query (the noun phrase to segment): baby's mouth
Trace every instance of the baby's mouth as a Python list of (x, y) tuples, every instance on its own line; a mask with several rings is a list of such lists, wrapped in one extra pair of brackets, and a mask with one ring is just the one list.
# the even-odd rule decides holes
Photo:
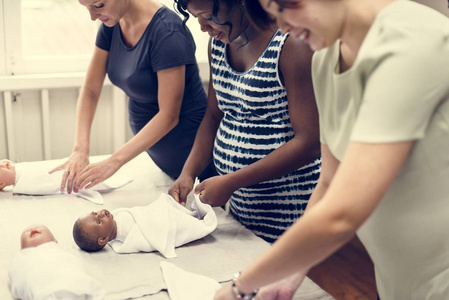
[(36, 230), (32, 230), (30, 234), (30, 238), (31, 238), (40, 233), (40, 232)]

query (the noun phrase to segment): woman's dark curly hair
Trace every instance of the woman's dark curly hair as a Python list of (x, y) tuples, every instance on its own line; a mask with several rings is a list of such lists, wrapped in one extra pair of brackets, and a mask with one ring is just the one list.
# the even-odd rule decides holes
[(259, 0), (244, 0), (244, 5), (249, 19), (254, 25), (255, 26), (261, 30), (268, 30), (276, 21), (273, 17), (264, 10), (260, 4)]
[[(261, 30), (268, 30), (276, 21), (276, 19), (264, 10), (260, 4), (259, 0), (244, 0), (244, 5), (249, 19), (255, 26)], [(298, 7), (298, 0), (269, 0), (276, 3), (281, 7), (286, 8), (293, 8)]]
[[(211, 18), (216, 24), (221, 25), (225, 25), (229, 27), (229, 31), (228, 35), (230, 36), (232, 31), (232, 23), (228, 21), (222, 22), (218, 20), (217, 15), (219, 11), (220, 6), (220, 2), (226, 4), (228, 9), (228, 13), (234, 6), (240, 9), (242, 13), (241, 23), (243, 24), (244, 18), (243, 20), (244, 10), (242, 0), (209, 0), (213, 2), (212, 14)], [(185, 25), (190, 16), (187, 11), (187, 7), (189, 0), (174, 0), (174, 4), (176, 11), (183, 15), (184, 18), (183, 23), (185, 27)], [(206, 2), (207, 0), (193, 0), (196, 1), (202, 1)]]

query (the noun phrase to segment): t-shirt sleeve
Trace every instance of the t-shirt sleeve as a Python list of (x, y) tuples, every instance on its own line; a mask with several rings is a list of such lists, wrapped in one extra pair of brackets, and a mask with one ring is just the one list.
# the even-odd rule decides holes
[(449, 77), (449, 38), (431, 36), (425, 40), (404, 36), (406, 37), (395, 37), (388, 40), (378, 41), (379, 46), (370, 48), (369, 53), (359, 53), (364, 58), (356, 78), (360, 79), (363, 93), (358, 116), (351, 137), (351, 141), (368, 142), (395, 142), (420, 139), (424, 137), (428, 125), (437, 107), (443, 100), (448, 98), (449, 90), (447, 82)]
[(162, 70), (189, 64), (193, 64), (196, 63), (195, 52), (195, 44), (193, 38), (188, 30), (183, 28), (182, 25), (170, 24), (173, 26), (165, 26), (163, 22), (155, 33), (155, 37), (153, 40), (152, 48), (150, 52), (151, 56), (152, 67), (155, 72)]
[(101, 24), (97, 33), (96, 40), (96, 46), (106, 51), (110, 51), (112, 38), (114, 27), (108, 27), (103, 24)]

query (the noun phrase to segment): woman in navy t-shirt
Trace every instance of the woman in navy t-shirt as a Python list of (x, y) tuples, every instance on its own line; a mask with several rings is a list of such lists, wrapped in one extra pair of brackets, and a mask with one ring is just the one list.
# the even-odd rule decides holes
[[(195, 45), (192, 35), (183, 25), (177, 14), (155, 1), (112, 1), (80, 0), (80, 3), (88, 9), (92, 20), (99, 20), (103, 23), (98, 31), (95, 49), (79, 99), (77, 109), (75, 143), (72, 153), (66, 162), (53, 170), (65, 169), (66, 173), (62, 180), (61, 189), (67, 187), (68, 192), (75, 191), (86, 186), (92, 186), (106, 179), (115, 173), (119, 168), (145, 150), (157, 165), (167, 174), (173, 178), (177, 178), (190, 151), (198, 128), (206, 110), (206, 96), (201, 81), (195, 57)], [(129, 122), (135, 136), (108, 158), (98, 163), (88, 164), (90, 130), (106, 73), (113, 84), (121, 88), (129, 98)], [(215, 174), (212, 166), (199, 177), (203, 179)]]

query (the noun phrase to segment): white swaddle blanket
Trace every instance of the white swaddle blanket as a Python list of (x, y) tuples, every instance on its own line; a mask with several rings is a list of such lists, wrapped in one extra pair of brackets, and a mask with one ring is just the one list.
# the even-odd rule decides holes
[[(57, 171), (51, 174), (46, 170), (36, 164), (24, 162), (26, 163), (19, 163), (15, 165), (17, 174), (16, 177), (16, 183), (13, 188), (13, 193), (17, 194), (34, 195), (49, 195), (66, 193), (66, 191), (61, 191), (60, 186), (64, 170)], [(123, 186), (134, 180), (131, 178), (122, 178), (115, 176), (113, 176), (98, 184), (91, 189), (83, 189), (73, 194), (97, 204), (103, 204), (103, 198), (99, 192), (106, 192)]]
[(72, 254), (61, 249), (57, 243), (53, 242), (48, 242), (37, 247), (27, 248), (22, 250), (14, 256), (9, 269), (10, 287), (12, 296), (16, 299), (29, 300), (68, 299), (86, 299), (95, 300), (104, 298), (105, 292), (100, 284), (86, 273), (81, 260)]
[[(123, 212), (129, 212), (133, 216), (134, 223), (125, 240), (121, 241), (117, 239), (110, 241), (109, 244), (116, 253), (124, 253), (147, 252), (158, 251), (167, 258), (171, 258), (176, 257), (175, 248), (190, 242), (201, 238), (213, 232), (217, 226), (217, 218), (211, 206), (203, 203), (202, 203), (196, 195), (192, 202), (190, 210), (176, 202), (169, 194), (162, 194), (157, 200), (146, 206), (118, 209), (111, 212), (115, 216)], [(120, 220), (116, 218), (118, 228)]]
[(216, 292), (222, 286), (215, 280), (205, 276), (188, 272), (172, 264), (165, 261), (161, 261), (160, 265), (170, 298), (170, 300), (213, 300)]

